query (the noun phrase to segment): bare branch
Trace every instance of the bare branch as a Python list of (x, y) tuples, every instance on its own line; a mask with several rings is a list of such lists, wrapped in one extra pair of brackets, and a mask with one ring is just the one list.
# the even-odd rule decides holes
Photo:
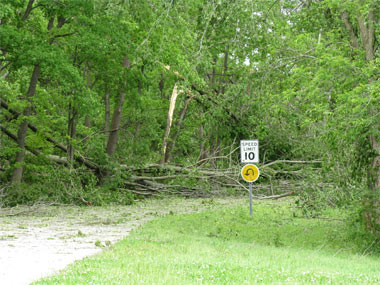
[(75, 34), (77, 32), (73, 32), (69, 33), (56, 35), (52, 38), (50, 39), (53, 40), (54, 40), (58, 38), (70, 36)]
[(291, 191), (289, 192), (278, 195), (268, 196), (261, 197), (259, 196), (257, 196), (255, 198), (260, 200), (269, 199), (278, 199), (290, 196), (295, 194), (295, 191)]
[(272, 165), (280, 163), (284, 163), (299, 164), (309, 164), (318, 163), (322, 163), (322, 161), (320, 160), (303, 161), (299, 161), (285, 160), (277, 160), (272, 162), (271, 162), (267, 164), (261, 166), (260, 168), (264, 168), (269, 166)]

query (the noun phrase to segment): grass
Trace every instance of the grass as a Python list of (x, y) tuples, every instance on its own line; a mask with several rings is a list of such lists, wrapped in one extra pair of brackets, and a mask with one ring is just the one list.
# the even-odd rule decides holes
[(171, 215), (155, 220), (136, 230), (127, 238), (99, 254), (75, 263), (58, 275), (43, 279), (34, 284), (205, 284), (214, 283), (219, 284), (270, 283), (274, 282), (301, 283), (336, 283), (340, 284), (365, 283), (380, 283), (380, 259), (376, 256), (365, 256), (360, 245), (352, 240), (343, 220), (348, 213), (333, 211), (325, 213), (330, 219), (306, 219), (298, 216), (298, 212), (285, 203), (260, 202), (254, 204), (253, 217), (249, 217), (247, 207), (241, 207), (229, 209), (210, 210), (197, 214)]

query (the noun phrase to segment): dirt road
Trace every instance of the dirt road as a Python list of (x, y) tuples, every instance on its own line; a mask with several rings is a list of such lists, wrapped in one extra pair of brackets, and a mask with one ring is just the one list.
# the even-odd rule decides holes
[(194, 212), (214, 208), (229, 207), (244, 203), (244, 199), (231, 198), (215, 199), (180, 199), (175, 198), (171, 199), (142, 201), (130, 206), (85, 207), (36, 205), (32, 207), (18, 207), (10, 209), (0, 209), (0, 284), (7, 285), (28, 284), (35, 280), (54, 273), (64, 268), (69, 264), (75, 261), (94, 254), (111, 245), (128, 235), (131, 230), (151, 219), (170, 214), (176, 214)]

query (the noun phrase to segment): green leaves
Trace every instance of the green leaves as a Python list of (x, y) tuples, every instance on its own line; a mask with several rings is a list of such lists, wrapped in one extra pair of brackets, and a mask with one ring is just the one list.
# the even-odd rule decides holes
[[(366, 18), (374, 1), (361, 2), (357, 1), (249, 1), (245, 0), (195, 1), (119, 1), (81, 0), (35, 1), (28, 17), (23, 19), (29, 1), (12, 0), (0, 6), (0, 77), (0, 93), (20, 113), (29, 105), (34, 105), (30, 121), (63, 144), (72, 143), (83, 156), (105, 163), (104, 142), (111, 130), (105, 131), (105, 118), (109, 118), (105, 106), (107, 96), (107, 108), (113, 110), (122, 91), (125, 96), (119, 143), (115, 158), (119, 163), (140, 164), (159, 161), (170, 96), (175, 83), (183, 89), (175, 110), (172, 134), (178, 132), (177, 142), (173, 150), (173, 163), (194, 163), (201, 158), (228, 155), (240, 139), (256, 138), (260, 140), (265, 159), (304, 159), (325, 157), (327, 162), (336, 161), (336, 168), (350, 166), (357, 140), (376, 131), (369, 128), (378, 124), (379, 116), (378, 107), (380, 91), (378, 50), (372, 63), (367, 62), (357, 20), (359, 12)], [(33, 67), (37, 64), (42, 67), (36, 94), (30, 104), (20, 99), (27, 93)], [(354, 47), (342, 15), (346, 11), (355, 35), (358, 39), (358, 46)], [(19, 121), (8, 120), (2, 113), (0, 120), (15, 133)], [(187, 97), (194, 97), (179, 127), (178, 122)], [(44, 148), (39, 135), (29, 135), (28, 140), (38, 147)], [(68, 124), (75, 120), (76, 137), (68, 135)], [(375, 28), (378, 35), (379, 27), (376, 22)], [(56, 155), (65, 156), (62, 152), (57, 151)]]

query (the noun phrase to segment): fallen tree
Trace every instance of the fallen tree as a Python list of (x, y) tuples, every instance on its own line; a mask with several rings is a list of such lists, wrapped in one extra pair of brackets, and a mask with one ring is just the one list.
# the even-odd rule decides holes
[[(129, 182), (125, 182), (125, 188), (132, 192), (147, 196), (155, 196), (164, 193), (168, 193), (177, 194), (185, 196), (210, 196), (224, 189), (234, 189), (238, 191), (248, 191), (247, 184), (243, 182), (240, 176), (240, 166), (236, 165), (232, 167), (224, 169), (214, 169), (195, 167), (185, 167), (176, 165), (160, 164), (152, 164), (141, 167), (137, 167), (124, 165), (119, 166), (125, 171)], [(277, 164), (275, 161), (260, 166), (261, 176), (265, 182), (261, 183), (255, 183), (254, 188), (257, 192), (267, 193), (267, 196), (257, 196), (257, 198), (261, 198), (278, 199), (295, 194), (304, 187), (300, 182), (302, 177), (306, 175), (302, 168), (293, 169), (288, 165), (289, 170), (285, 171), (277, 170), (270, 167)], [(320, 164), (320, 161), (298, 161), (282, 160), (277, 162), (280, 163), (285, 163), (289, 165), (310, 164)], [(290, 179), (277, 179), (277, 175), (282, 175)], [(196, 181), (196, 186), (188, 186), (192, 182)], [(272, 184), (272, 178), (277, 182)], [(214, 191), (209, 190), (214, 187)]]
[[(231, 154), (239, 149), (235, 148), (229, 155), (210, 158), (206, 160), (217, 159), (229, 159), (228, 168), (220, 169), (203, 167), (208, 162), (203, 159), (189, 166), (184, 166), (168, 164), (151, 164), (140, 167), (124, 165), (116, 166), (120, 168), (123, 182), (122, 189), (139, 195), (148, 196), (155, 196), (165, 194), (172, 194), (190, 197), (197, 197), (210, 196), (224, 189), (234, 189), (237, 191), (248, 191), (246, 184), (242, 180), (240, 176), (240, 166), (231, 162)], [(265, 196), (257, 196), (257, 198), (264, 199), (264, 198), (277, 199), (295, 194), (302, 186), (296, 182), (305, 176), (303, 168), (296, 165), (313, 165), (318, 169), (321, 162), (317, 160), (305, 161), (278, 160), (259, 165), (262, 179), (266, 183), (255, 183), (254, 190), (269, 194)], [(84, 166), (89, 170), (95, 173), (100, 180), (104, 171), (101, 167), (85, 157), (76, 151), (74, 158), (77, 163)], [(29, 152), (35, 155), (44, 156), (51, 162), (68, 166), (69, 164), (66, 157), (61, 157), (57, 155), (45, 155), (32, 147), (27, 145), (26, 147)], [(1, 108), (8, 110), (8, 120), (16, 120), (21, 114), (11, 109), (5, 100), (0, 99)], [(44, 134), (46, 140), (59, 150), (67, 154), (67, 147), (48, 135)], [(17, 142), (17, 136), (2, 125), (0, 125), (0, 130), (10, 138)], [(38, 128), (32, 124), (28, 122), (28, 128), (35, 133), (39, 132)], [(271, 182), (276, 180), (276, 186)], [(281, 167), (284, 163), (288, 167)], [(112, 168), (109, 175), (112, 177)]]
[[(78, 152), (77, 151), (74, 157), (74, 160), (81, 164), (85, 165), (88, 168), (94, 171), (99, 175), (101, 175), (101, 170), (99, 166), (85, 158), (85, 157)], [(0, 98), (0, 104), (2, 108), (7, 110), (11, 115), (8, 119), (11, 120), (16, 120), (20, 115), (20, 113), (10, 108), (6, 101)], [(45, 135), (45, 138), (48, 142), (53, 144), (53, 146), (59, 150), (64, 151), (62, 152), (67, 153), (67, 147), (53, 138)], [(3, 126), (1, 126), (1, 131), (4, 133), (13, 140), (17, 142), (17, 136), (13, 134)], [(38, 128), (32, 124), (28, 122), (28, 128), (35, 133), (38, 133)], [(29, 147), (26, 149), (33, 153), (33, 150)]]

